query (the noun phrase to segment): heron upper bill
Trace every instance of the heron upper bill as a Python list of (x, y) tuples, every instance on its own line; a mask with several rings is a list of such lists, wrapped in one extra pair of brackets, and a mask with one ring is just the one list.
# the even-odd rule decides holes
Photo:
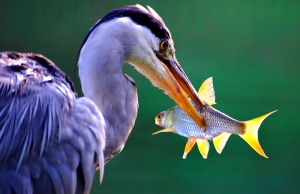
[(202, 108), (204, 104), (203, 103), (199, 97), (196, 91), (188, 79), (186, 75), (176, 59), (171, 58), (167, 58), (158, 53), (156, 53), (156, 55), (161, 61), (166, 69), (168, 73), (169, 74), (165, 77), (165, 81), (169, 83), (168, 85), (169, 87), (165, 89), (166, 94), (168, 94), (186, 113), (188, 115), (202, 128), (205, 129), (205, 123), (191, 102), (188, 97), (189, 96), (193, 101), (200, 109)]

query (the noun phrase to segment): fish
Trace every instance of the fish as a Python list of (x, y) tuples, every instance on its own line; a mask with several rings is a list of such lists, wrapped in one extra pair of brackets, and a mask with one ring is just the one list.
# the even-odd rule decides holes
[(201, 109), (196, 106), (196, 109), (203, 120), (205, 124), (205, 128), (202, 128), (195, 123), (179, 106), (175, 106), (158, 114), (155, 118), (155, 124), (166, 128), (153, 133), (153, 135), (164, 132), (172, 132), (188, 138), (184, 151), (183, 159), (186, 159), (187, 155), (196, 143), (203, 158), (206, 159), (209, 151), (209, 144), (208, 140), (212, 140), (216, 150), (220, 155), (223, 150), (231, 134), (235, 134), (238, 135), (248, 143), (257, 153), (263, 157), (268, 158), (261, 146), (258, 140), (258, 130), (263, 120), (273, 113), (277, 111), (277, 110), (268, 113), (248, 121), (240, 121), (233, 118), (212, 107), (212, 105), (216, 104), (215, 99), (215, 94), (212, 76), (211, 78), (206, 79), (200, 87), (198, 94), (203, 103), (203, 107)]

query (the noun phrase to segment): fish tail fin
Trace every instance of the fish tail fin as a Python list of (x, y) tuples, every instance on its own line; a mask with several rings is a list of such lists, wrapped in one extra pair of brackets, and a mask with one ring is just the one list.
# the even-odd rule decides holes
[(166, 132), (174, 132), (174, 129), (172, 128), (166, 128), (161, 130), (160, 130), (156, 132), (152, 133), (152, 135), (155, 135), (159, 133)]
[(261, 147), (261, 146), (258, 140), (258, 130), (263, 120), (271, 114), (277, 111), (277, 110), (271, 112), (261, 116), (248, 121), (242, 122), (245, 125), (244, 134), (238, 135), (242, 138), (254, 149), (257, 153), (266, 158), (268, 158)]

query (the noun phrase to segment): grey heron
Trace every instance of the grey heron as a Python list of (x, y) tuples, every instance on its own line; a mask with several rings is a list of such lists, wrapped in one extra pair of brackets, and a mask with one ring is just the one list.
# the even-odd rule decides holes
[(134, 125), (138, 109), (138, 100), (136, 87), (134, 81), (122, 72), (123, 65), (127, 63), (132, 65), (142, 74), (151, 81), (154, 86), (160, 88), (190, 115), (199, 125), (204, 126), (202, 120), (191, 103), (188, 97), (192, 99), (198, 107), (203, 105), (175, 57), (174, 45), (170, 32), (159, 15), (150, 7), (145, 8), (139, 5), (134, 5), (113, 10), (101, 19), (91, 28), (83, 42), (79, 52), (78, 63), (79, 75), (84, 97), (77, 98), (72, 82), (53, 62), (41, 55), (29, 53), (5, 52), (0, 53), (0, 178), (0, 191), (7, 193), (89, 193), (96, 169), (100, 168), (100, 181), (103, 176), (104, 164), (121, 151)]

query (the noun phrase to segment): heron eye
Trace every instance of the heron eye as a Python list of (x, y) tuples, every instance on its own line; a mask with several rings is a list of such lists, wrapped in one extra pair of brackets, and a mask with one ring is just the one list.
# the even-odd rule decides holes
[(169, 44), (168, 40), (166, 39), (165, 39), (161, 41), (160, 46), (161, 51), (162, 50), (166, 50), (168, 48)]

